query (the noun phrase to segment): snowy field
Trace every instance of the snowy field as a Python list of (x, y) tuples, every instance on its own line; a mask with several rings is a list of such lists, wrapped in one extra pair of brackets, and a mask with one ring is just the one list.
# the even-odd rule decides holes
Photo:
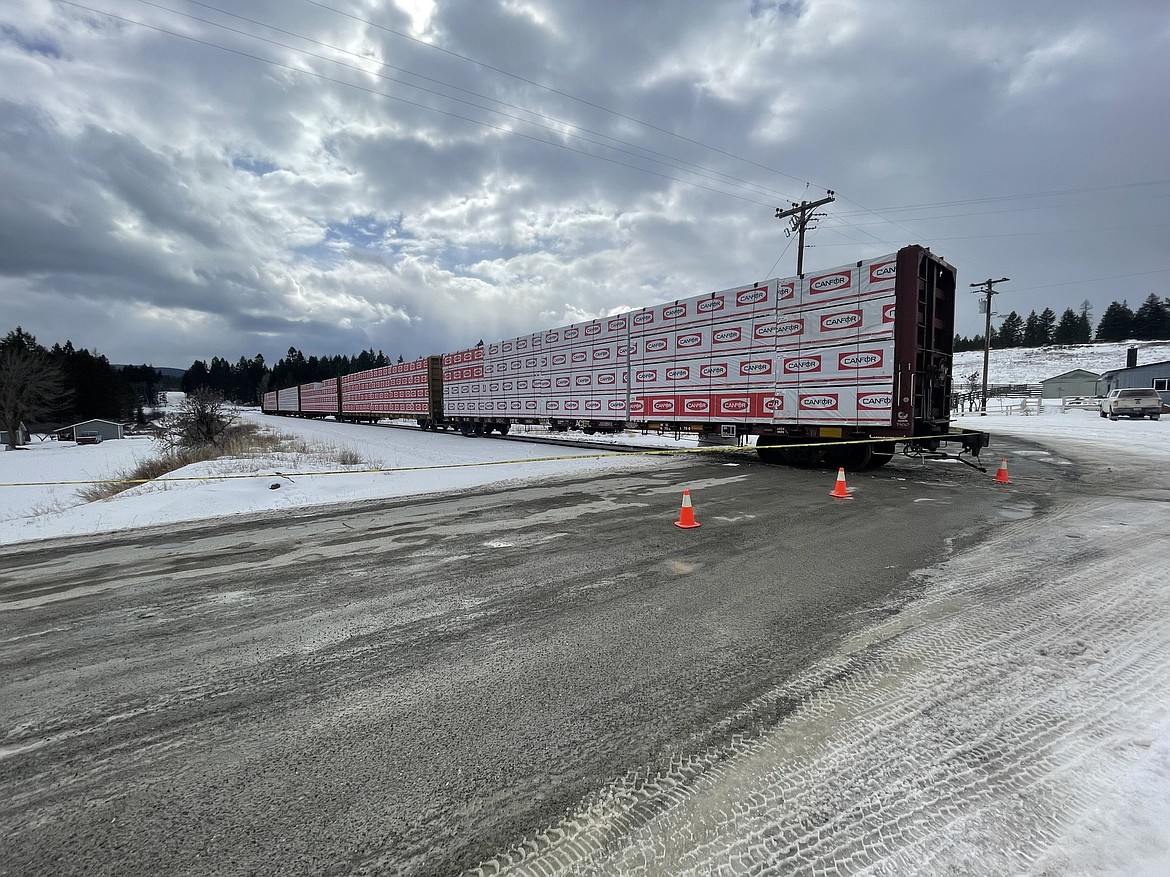
[[(307, 453), (271, 455), (252, 459), (224, 459), (187, 466), (158, 481), (134, 487), (103, 501), (84, 503), (78, 496), (79, 481), (114, 479), (157, 451), (154, 441), (140, 437), (81, 446), (68, 442), (34, 442), (23, 450), (0, 453), (0, 497), (0, 544), (296, 508), (403, 496), (460, 491), (486, 485), (571, 475), (644, 465), (645, 458), (610, 452), (518, 442), (466, 438), (456, 433), (424, 433), (417, 429), (271, 417), (249, 409), (243, 415), (267, 427), (302, 439), (311, 447)], [(695, 447), (695, 440), (632, 436), (628, 439), (657, 447)], [(333, 462), (339, 452), (355, 452), (364, 462), (344, 467)]]
[[(1099, 374), (1126, 367), (1128, 349), (1136, 346), (1139, 365), (1170, 360), (1170, 341), (1132, 341), (1119, 343), (1021, 348), (990, 351), (988, 377), (990, 383), (1008, 384), (1037, 383), (1075, 369), (1082, 369)], [(983, 373), (983, 354), (980, 350), (955, 354), (952, 371), (957, 381), (975, 372)]]

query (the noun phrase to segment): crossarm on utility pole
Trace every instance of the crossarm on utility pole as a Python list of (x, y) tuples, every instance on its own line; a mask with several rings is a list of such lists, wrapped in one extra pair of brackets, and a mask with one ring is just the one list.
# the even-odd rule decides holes
[(814, 202), (802, 201), (799, 205), (792, 201), (792, 207), (787, 210), (776, 209), (775, 218), (782, 219), (791, 216), (795, 217), (792, 222), (792, 227), (798, 234), (798, 251), (797, 274), (803, 276), (803, 256), (806, 226), (812, 217), (812, 213), (816, 208), (835, 201), (835, 193), (829, 189), (826, 197)]

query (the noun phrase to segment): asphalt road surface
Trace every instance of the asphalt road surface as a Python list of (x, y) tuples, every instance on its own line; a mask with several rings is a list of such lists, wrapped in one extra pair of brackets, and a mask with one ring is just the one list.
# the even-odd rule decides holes
[[(641, 472), (150, 531), (16, 546), (0, 559), (0, 875), (453, 874), (478, 866), (556, 821), (617, 778), (654, 778), (681, 752), (711, 752), (781, 724), (793, 705), (772, 699), (764, 709), (743, 707), (796, 676), (847, 637), (912, 605), (920, 585), (914, 572), (971, 547), (1004, 523), (1042, 516), (1059, 497), (1078, 488), (1075, 467), (1047, 458), (1014, 457), (1011, 490), (992, 481), (999, 445), (986, 475), (956, 464), (896, 461), (881, 471), (850, 475), (854, 500), (830, 499), (835, 473), (766, 466), (737, 454), (652, 462)], [(690, 488), (700, 529), (673, 527), (684, 487)]]

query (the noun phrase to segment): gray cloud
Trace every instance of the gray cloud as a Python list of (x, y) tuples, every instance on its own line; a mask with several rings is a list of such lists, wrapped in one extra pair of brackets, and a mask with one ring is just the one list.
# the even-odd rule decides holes
[[(1000, 311), (1076, 307), (1087, 298), (1099, 317), (1110, 300), (1170, 294), (1165, 254), (1170, 248), (1170, 121), (1163, 83), (1170, 81), (1170, 11), (1136, 0), (1103, 8), (1088, 2), (945, 4), (896, 0), (809, 0), (803, 3), (496, 3), (468, 0), (409, 8), (335, 0), (345, 15), (299, 1), (254, 0), (229, 7), (253, 24), (180, 0), (168, 12), (131, 0), (104, 0), (95, 7), (199, 40), (188, 40), (48, 0), (32, 0), (0, 14), (0, 296), (6, 329), (19, 323), (48, 343), (69, 339), (119, 360), (185, 367), (196, 357), (351, 352), (368, 347), (412, 357), (661, 300), (793, 272), (796, 258), (771, 208), (833, 187), (841, 195), (812, 237), (805, 264), (826, 267), (924, 242), (958, 266), (963, 282), (1007, 274)], [(960, 332), (981, 330), (973, 295), (960, 306)], [(506, 116), (411, 88), (389, 76), (499, 110)], [(445, 53), (389, 31), (411, 32)]]

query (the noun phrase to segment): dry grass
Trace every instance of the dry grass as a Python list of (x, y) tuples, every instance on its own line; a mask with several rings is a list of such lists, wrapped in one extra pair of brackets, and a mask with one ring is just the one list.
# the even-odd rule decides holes
[(164, 450), (155, 456), (141, 462), (132, 469), (118, 474), (117, 481), (92, 484), (78, 490), (79, 497), (87, 502), (103, 500), (143, 483), (157, 479), (188, 465), (220, 459), (253, 460), (278, 455), (289, 458), (293, 466), (335, 465), (349, 467), (374, 464), (368, 461), (353, 447), (337, 447), (317, 442), (310, 442), (249, 423), (233, 425), (223, 442), (218, 446), (204, 446), (188, 449)]

